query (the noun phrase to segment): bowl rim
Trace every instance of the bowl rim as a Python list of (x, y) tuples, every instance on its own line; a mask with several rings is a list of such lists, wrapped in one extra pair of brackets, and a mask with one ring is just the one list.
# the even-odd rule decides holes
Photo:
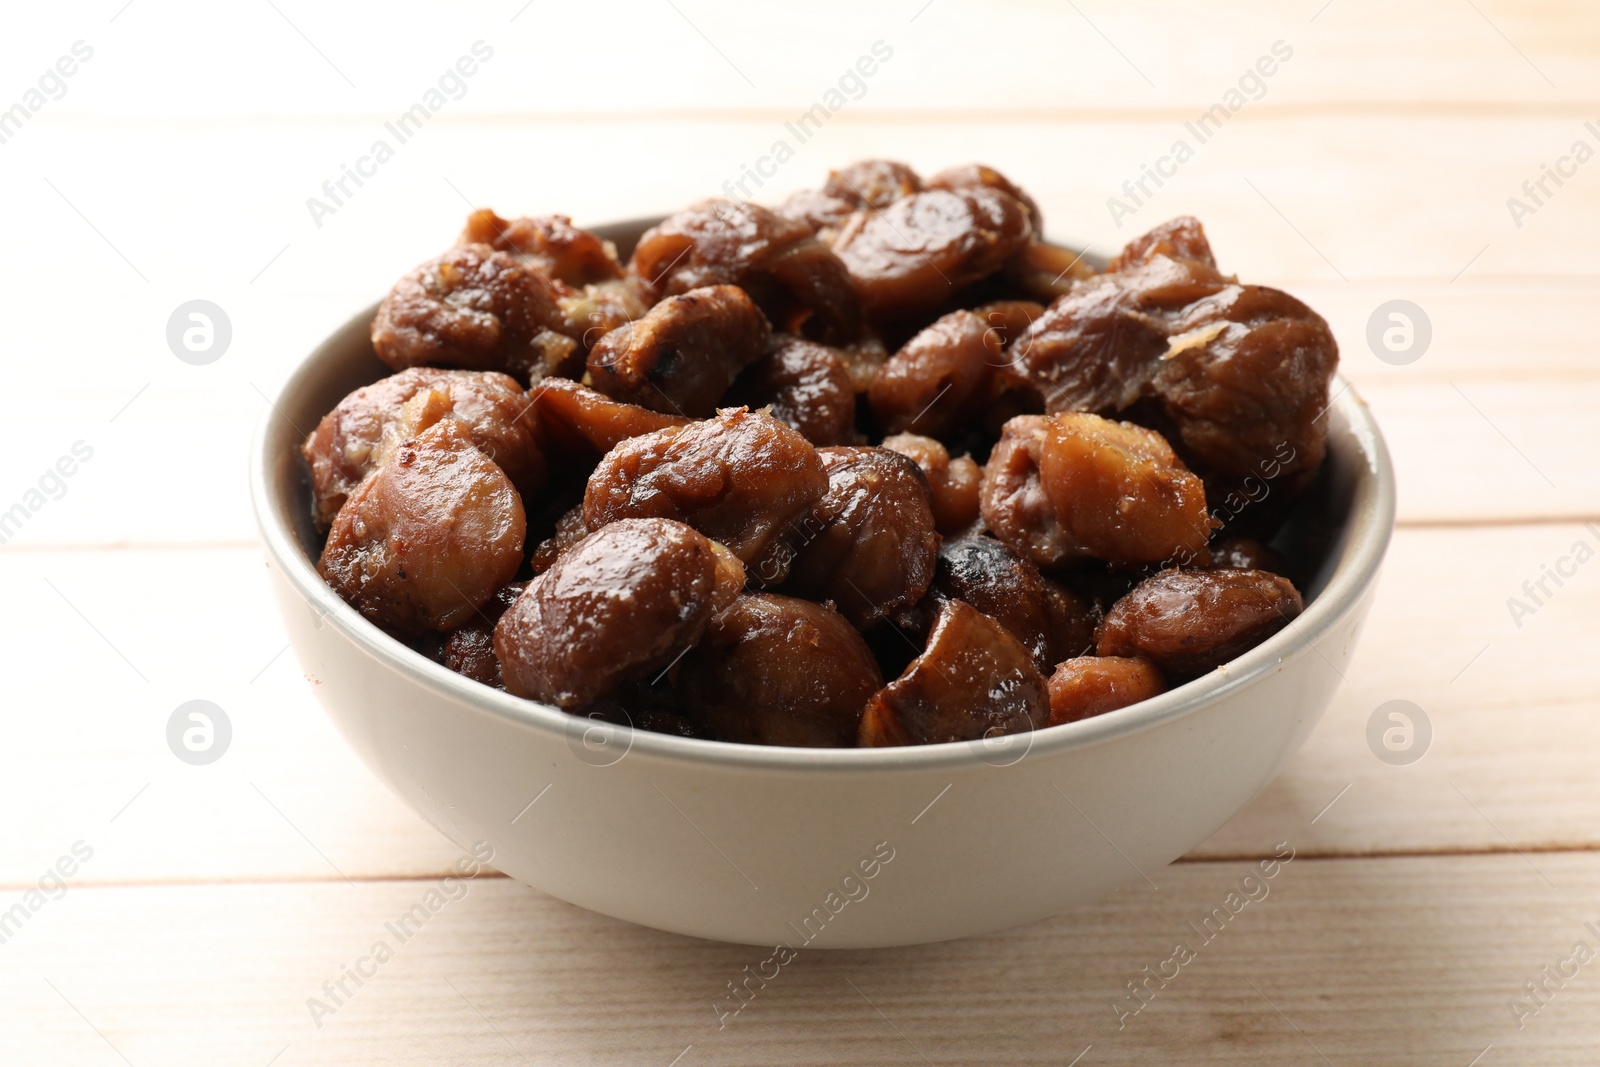
[[(885, 772), (1005, 765), (1022, 759), (1106, 743), (1195, 715), (1305, 654), (1323, 655), (1314, 645), (1356, 607), (1374, 583), (1392, 535), (1395, 518), (1395, 477), (1388, 450), (1365, 402), (1340, 375), (1326, 412), (1339, 411), (1360, 460), (1351, 495), (1357, 504), (1342, 531), (1347, 539), (1325, 587), (1293, 622), (1257, 646), (1206, 675), (1133, 705), (1086, 719), (1029, 732), (1023, 754), (1003, 764), (983, 759), (983, 740), (881, 748), (806, 748), (705, 740), (619, 727), (629, 737), (625, 755), (635, 750), (658, 758), (738, 769), (802, 771)], [(519, 727), (570, 741), (579, 722), (584, 731), (599, 723), (471, 681), (390, 637), (355, 611), (324, 582), (303, 550), (296, 532), (280, 518), (272, 471), (279, 455), (269, 454), (276, 419), (296, 429), (282, 409), (319, 367), (348, 357), (338, 349), (341, 335), (371, 321), (375, 304), (339, 326), (302, 359), (270, 400), (255, 428), (250, 459), (250, 495), (266, 556), (306, 604), (364, 653), (437, 696)], [(283, 501), (284, 512), (292, 514), (293, 501)]]

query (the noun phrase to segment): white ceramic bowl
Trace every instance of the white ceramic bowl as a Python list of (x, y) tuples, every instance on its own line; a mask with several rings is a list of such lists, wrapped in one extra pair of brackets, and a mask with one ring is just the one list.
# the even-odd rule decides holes
[[(956, 938), (1038, 920), (1150, 873), (1206, 839), (1263, 788), (1320, 719), (1350, 658), (1394, 523), (1394, 476), (1378, 429), (1354, 391), (1341, 388), (1330, 410), (1330, 452), (1323, 478), (1299, 506), (1309, 544), (1323, 531), (1315, 578), (1304, 585), (1308, 608), (1292, 625), (1221, 669), (1153, 699), (1097, 718), (997, 741), (872, 750), (819, 750), (716, 743), (606, 726), (470, 682), (390, 639), (347, 606), (318, 576), (299, 443), (346, 392), (388, 373), (371, 351), (369, 308), (328, 338), (290, 377), (262, 422), (252, 460), (253, 500), (276, 595), (297, 656), (330, 717), (376, 775), (427, 820), (464, 848), (493, 848), (493, 866), (537, 889), (592, 910), (661, 929), (718, 940), (792, 948), (893, 946)], [(627, 252), (645, 223), (600, 228)]]

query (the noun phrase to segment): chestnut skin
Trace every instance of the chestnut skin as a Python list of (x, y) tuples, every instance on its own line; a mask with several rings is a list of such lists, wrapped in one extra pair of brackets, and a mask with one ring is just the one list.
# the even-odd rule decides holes
[(482, 244), (460, 245), (422, 264), (398, 280), (380, 306), (370, 335), (375, 353), (394, 370), (423, 365), (502, 371), (525, 383), (546, 367), (564, 362), (576, 345), (558, 330), (563, 321), (556, 282), (541, 267), (517, 255)]
[(1063, 413), (1052, 417), (1039, 457), (1040, 484), (1060, 523), (1082, 554), (1107, 562), (1129, 565), (1195, 558), (1204, 553), (1215, 523), (1208, 512), (1204, 484), (1179, 461), (1162, 435), (1131, 423), (1117, 422), (1087, 413)]
[(1042, 214), (1034, 200), (1023, 190), (998, 171), (986, 165), (975, 163), (950, 167), (936, 173), (926, 181), (926, 188), (954, 190), (986, 187), (1005, 193), (1023, 205), (1032, 231), (1035, 236), (1041, 235), (1043, 231)]
[(1202, 224), (1192, 216), (1179, 216), (1165, 222), (1129, 242), (1107, 266), (1107, 273), (1116, 273), (1132, 269), (1158, 255), (1194, 261), (1215, 270), (1217, 264)]
[(799, 433), (766, 414), (741, 408), (721, 410), (714, 418), (629, 439), (610, 451), (590, 476), (583, 504), (584, 523), (591, 529), (628, 517), (663, 517), (685, 522), (725, 545), (749, 567), (752, 579), (773, 586), (787, 574), (788, 553), (782, 548), (785, 531), (823, 496), (829, 485), (819, 453)]
[(669, 297), (707, 285), (734, 284), (747, 291), (777, 330), (832, 344), (843, 344), (857, 338), (861, 330), (861, 310), (846, 267), (829, 247), (816, 238), (810, 222), (780, 215), (758, 204), (721, 198), (702, 200), (671, 216), (642, 235), (631, 260), (630, 270)]
[(982, 469), (970, 456), (951, 457), (945, 445), (933, 438), (915, 434), (903, 433), (885, 437), (881, 446), (906, 456), (918, 465), (928, 482), (936, 526), (941, 535), (956, 536), (972, 529), (980, 517), (979, 500)]
[(1048, 416), (1020, 415), (1006, 422), (983, 470), (980, 489), (980, 510), (987, 530), (1047, 571), (1063, 566), (1080, 555), (1077, 544), (1058, 519), (1054, 503), (1047, 497), (1040, 477), (1039, 462), (1052, 424)]
[(831, 171), (821, 191), (824, 195), (848, 203), (856, 210), (872, 210), (886, 208), (897, 200), (923, 190), (923, 182), (913, 168), (903, 162), (881, 159), (868, 159), (858, 161), (836, 170)]
[(547, 378), (529, 388), (527, 396), (537, 415), (541, 445), (549, 457), (561, 460), (563, 468), (580, 467), (591, 470), (598, 459), (624, 440), (668, 428), (688, 425), (693, 420), (677, 415), (660, 413), (638, 405), (616, 400), (577, 382), (561, 378)]
[(919, 602), (931, 581), (941, 538), (935, 529), (928, 485), (915, 464), (903, 455), (884, 448), (835, 447), (818, 450), (826, 472), (827, 490), (813, 508), (790, 529), (787, 541), (789, 578), (784, 591), (810, 599), (833, 601), (846, 618), (863, 630)]
[(970, 741), (1027, 731), (1045, 726), (1049, 713), (1048, 685), (1024, 646), (1000, 623), (960, 600), (942, 603), (924, 652), (896, 679), (872, 697), (861, 720), (859, 742), (863, 748)]
[(1030, 240), (1031, 226), (1026, 206), (1003, 191), (986, 186), (921, 191), (895, 200), (882, 210), (859, 211), (847, 221), (834, 241), (834, 250), (849, 272), (867, 316), (875, 322), (902, 322), (927, 315), (952, 299), (960, 289), (995, 272)]
[(676, 669), (676, 684), (690, 715), (713, 737), (730, 742), (808, 747), (853, 747), (866, 701), (884, 684), (878, 665), (863, 637), (831, 606), (770, 593), (746, 593), (711, 621), (704, 636)]
[(1204, 483), (1185, 467), (1156, 431), (1079, 412), (1067, 412), (1052, 416), (1023, 415), (1008, 420), (985, 468), (979, 499), (987, 529), (1049, 571), (1087, 557), (1125, 566), (1190, 559), (1203, 555), (1215, 523), (1207, 510)]
[(468, 431), (455, 420), (442, 420), (397, 448), (393, 459), (360, 484), (336, 515), (319, 562), (319, 573), (342, 597), (372, 622), (394, 635), (410, 638), (431, 631), (448, 632), (467, 622), (490, 597), (513, 578), (521, 563), (526, 524), (522, 502), (506, 474), (474, 445)]
[(962, 600), (1000, 622), (1027, 648), (1040, 672), (1048, 672), (1061, 661), (1088, 651), (1094, 643), (1095, 618), (1090, 602), (1042, 576), (1032, 562), (1008, 546), (992, 538), (979, 536), (947, 541), (940, 549), (936, 576), (930, 591), (934, 598)]
[(1017, 343), (1013, 365), (1043, 400), (1046, 412), (1081, 411), (1110, 416), (1141, 402), (1161, 417), (1170, 441), (1197, 470), (1230, 481), (1261, 477), (1269, 468), (1288, 492), (1291, 477), (1317, 468), (1326, 450), (1328, 390), (1338, 362), (1338, 346), (1326, 322), (1305, 304), (1280, 290), (1242, 283), (1218, 271), (1202, 229), (1193, 219), (1180, 217), (1130, 242), (1105, 273), (1082, 281), (1057, 298)]
[(1303, 599), (1288, 578), (1258, 570), (1220, 568), (1190, 571), (1167, 569), (1143, 581), (1113, 604), (1101, 626), (1096, 647), (1100, 656), (1139, 656), (1150, 660), (1172, 679), (1197, 677), (1240, 655), (1288, 625), (1304, 610)]
[(867, 394), (874, 414), (886, 432), (893, 434), (908, 432), (933, 437), (946, 436), (981, 417), (988, 402), (995, 371), (1002, 363), (1000, 335), (985, 318), (965, 309), (943, 316), (916, 334), (881, 367)]
[(392, 456), (394, 446), (445, 417), (462, 423), (476, 446), (498, 464), (526, 501), (544, 486), (548, 469), (538, 444), (535, 413), (517, 380), (501, 373), (417, 367), (405, 370), (348, 393), (308, 436), (301, 449), (311, 471), (314, 522), (325, 530), (354, 487)]
[(1110, 657), (1086, 655), (1068, 659), (1060, 663), (1048, 680), (1051, 710), (1048, 725), (1053, 726), (1082, 720), (1143, 701), (1164, 692), (1166, 685), (1161, 673), (1150, 661), (1136, 657)]
[(701, 637), (714, 615), (734, 601), (744, 583), (743, 565), (727, 549), (684, 524), (666, 519), (623, 519), (596, 530), (564, 553), (543, 573), (533, 579), (495, 626), (494, 647), (508, 692), (575, 712), (669, 666)]
[(765, 356), (746, 367), (725, 397), (725, 406), (747, 406), (753, 409), (767, 408), (776, 419), (794, 428), (818, 447), (852, 443), (855, 439), (856, 391), (843, 350), (784, 334), (774, 334)]
[(1081, 411), (1110, 414), (1124, 410), (1146, 393), (1168, 349), (1168, 340), (1192, 304), (1226, 289), (1231, 280), (1203, 263), (1156, 254), (1122, 272), (1102, 274), (1083, 279), (1053, 301), (1013, 344), (1013, 368), (1028, 379), (1043, 399), (1046, 412)]
[(573, 287), (621, 279), (626, 275), (612, 243), (573, 225), (569, 216), (553, 215), (504, 219), (489, 209), (478, 209), (470, 214), (457, 244), (485, 244), (498, 251), (510, 252), (540, 266), (553, 278)]
[(1285, 575), (1288, 563), (1280, 553), (1256, 539), (1241, 537), (1228, 537), (1213, 542), (1209, 547), (1212, 566), (1224, 568), (1261, 570)]
[(586, 362), (593, 387), (614, 399), (664, 413), (697, 418), (709, 416), (742, 368), (765, 354), (770, 332), (766, 318), (741, 288), (730, 284), (702, 287), (662, 300), (641, 318), (606, 333), (590, 351)]
[(1265, 286), (1235, 284), (1193, 303), (1175, 323), (1148, 389), (1176, 430), (1173, 443), (1210, 474), (1234, 480), (1262, 477), (1269, 468), (1282, 483), (1319, 467), (1326, 450), (1330, 385), (1338, 363), (1338, 346), (1325, 320), (1292, 295)]

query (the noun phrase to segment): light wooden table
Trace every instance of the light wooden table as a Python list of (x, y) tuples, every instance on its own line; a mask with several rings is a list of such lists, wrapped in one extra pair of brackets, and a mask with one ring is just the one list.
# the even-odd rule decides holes
[[(293, 0), (236, 4), (103, 1), (9, 12), (0, 48), (2, 108), (81, 41), (92, 51), (0, 145), (5, 212), (5, 462), (0, 511), (23, 502), (27, 521), (0, 549), (4, 740), (0, 747), (0, 1063), (9, 1064), (859, 1064), (1592, 1064), (1600, 1059), (1600, 959), (1565, 965), (1577, 941), (1600, 953), (1600, 563), (1583, 562), (1519, 619), (1507, 606), (1582, 541), (1600, 548), (1600, 371), (1595, 340), (1600, 162), (1560, 164), (1577, 140), (1600, 149), (1600, 16), (1576, 0), (1202, 4), (830, 2), (781, 10), (695, 0), (614, 9), (510, 0), (454, 10), (388, 4), (382, 16)], [(316, 340), (453, 236), (469, 203), (595, 221), (670, 209), (736, 179), (782, 138), (796, 151), (758, 190), (773, 200), (859, 155), (899, 156), (924, 169), (980, 158), (1032, 190), (1056, 234), (1108, 251), (1142, 227), (1183, 211), (1202, 215), (1225, 267), (1302, 295), (1336, 326), (1346, 375), (1380, 418), (1400, 469), (1401, 522), (1369, 628), (1334, 706), (1300, 754), (1258, 800), (1184, 860), (1091, 906), (997, 936), (897, 951), (809, 954), (720, 1032), (710, 1005), (754, 954), (602, 919), (495, 876), (479, 878), (318, 1026), (307, 1006), (441, 878), (456, 850), (381, 789), (335, 736), (295, 666), (267, 594), (242, 483), (248, 435), (271, 389)], [(1191, 965), (1120, 1030), (1111, 1004), (1280, 840), (1297, 858)], [(493, 55), (319, 227), (305, 205), (481, 39)], [(1106, 206), (1278, 42), (1293, 53), (1120, 229)], [(1406, 767), (1380, 762), (1364, 740), (1372, 711), (1393, 698), (1423, 707), (1434, 731), (1426, 758)], [(189, 699), (213, 700), (231, 720), (232, 744), (217, 763), (189, 767), (167, 749), (167, 718)], [(172, 310), (193, 298), (214, 301), (231, 319), (231, 346), (209, 366), (180, 363), (164, 337)], [(1432, 322), (1431, 346), (1408, 366), (1381, 362), (1366, 341), (1373, 310), (1395, 298), (1415, 302)], [(786, 129), (880, 41), (893, 53), (804, 145)], [(75, 447), (92, 454), (58, 482), (44, 474)], [(1569, 173), (1530, 201), (1544, 164)]]

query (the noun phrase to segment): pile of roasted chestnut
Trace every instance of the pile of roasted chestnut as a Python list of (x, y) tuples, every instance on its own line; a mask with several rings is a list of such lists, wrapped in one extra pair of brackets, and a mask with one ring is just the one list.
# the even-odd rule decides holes
[(613, 245), (557, 216), (508, 219), (478, 210), (455, 245), (399, 279), (372, 323), (373, 350), (396, 373), (347, 395), (304, 442), (317, 525), (328, 532), (319, 573), (371, 623), (465, 676), (568, 711), (701, 739), (794, 746), (884, 746), (973, 740), (1079, 720), (1137, 702), (1218, 667), (1289, 624), (1304, 607), (1279, 530), (1323, 461), (1336, 344), (1324, 320), (1292, 296), (1221, 273), (1199, 222), (1179, 217), (1134, 240), (1101, 269), (1044, 239), (1038, 206), (996, 170), (974, 164), (923, 178), (901, 163), (873, 160), (850, 165), (776, 209), (716, 198), (696, 204), (649, 229), (624, 263)]

